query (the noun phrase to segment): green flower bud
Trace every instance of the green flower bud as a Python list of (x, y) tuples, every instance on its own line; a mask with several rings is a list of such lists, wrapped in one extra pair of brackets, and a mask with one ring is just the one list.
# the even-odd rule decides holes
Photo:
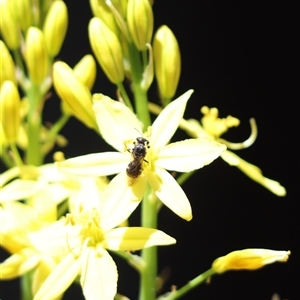
[(10, 0), (10, 4), (11, 12), (20, 27), (23, 31), (26, 31), (32, 24), (32, 10), (31, 1), (29, 0)]
[(142, 51), (147, 49), (146, 44), (151, 42), (153, 31), (153, 15), (152, 8), (148, 0), (129, 0), (127, 10), (127, 19), (129, 31), (132, 39), (138, 50)]
[(30, 78), (32, 82), (38, 85), (42, 83), (48, 74), (49, 64), (49, 60), (44, 37), (43, 32), (39, 29), (35, 27), (30, 27), (27, 32), (26, 41), (26, 51), (25, 56), (28, 70)]
[(79, 80), (84, 84), (91, 90), (95, 80), (96, 76), (96, 63), (92, 55), (85, 55), (76, 65), (73, 69), (74, 73)]
[(6, 0), (0, 0), (1, 21), (0, 22), (0, 31), (4, 40), (7, 45), (9, 49), (13, 50), (18, 48), (20, 43), (19, 32), (17, 24), (11, 13), (10, 7), (9, 6), (9, 2)]
[(0, 96), (0, 100), (1, 122), (3, 131), (6, 138), (9, 143), (15, 143), (17, 138), (20, 125), (20, 119), (21, 121), (20, 112), (20, 105), (21, 103), (19, 94), (17, 89), (15, 85), (12, 81), (4, 81), (1, 87)]
[(12, 58), (4, 42), (0, 40), (0, 85), (0, 87), (4, 80), (9, 80), (16, 84), (15, 70), (15, 66)]
[(178, 83), (181, 70), (181, 61), (179, 47), (176, 39), (174, 35), (170, 29), (165, 25), (164, 25), (159, 28), (154, 37), (153, 46), (155, 72), (161, 97), (163, 98), (165, 102), (164, 104), (167, 105), (170, 100), (174, 95), (176, 91)]
[(104, 72), (110, 81), (116, 84), (122, 82), (124, 78), (123, 58), (122, 51), (119, 39), (114, 32), (109, 29), (101, 19), (95, 17), (90, 20), (89, 26), (89, 37), (92, 49), (96, 57)]
[(84, 123), (85, 125), (98, 131), (98, 127), (96, 121), (94, 112), (92, 108), (92, 98), (91, 94), (89, 90), (75, 75), (72, 69), (65, 63), (60, 61), (54, 63), (53, 68), (53, 81), (54, 87), (56, 91), (60, 98), (68, 104), (69, 108), (74, 116)]
[(46, 17), (43, 29), (44, 34), (47, 48), (48, 52), (51, 57), (55, 57), (59, 53), (66, 34), (68, 22), (68, 13), (66, 4), (62, 1), (58, 0), (52, 3)]

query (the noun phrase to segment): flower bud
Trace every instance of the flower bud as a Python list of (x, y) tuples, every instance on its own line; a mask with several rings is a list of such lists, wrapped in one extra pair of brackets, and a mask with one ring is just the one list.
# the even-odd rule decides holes
[(146, 44), (151, 42), (153, 31), (153, 15), (152, 8), (148, 0), (129, 0), (127, 8), (127, 19), (129, 31), (132, 39), (134, 43), (138, 50), (143, 51), (147, 49)]
[(76, 65), (73, 69), (74, 73), (79, 80), (84, 84), (91, 90), (95, 80), (96, 76), (96, 63), (92, 55), (85, 55)]
[(5, 44), (1, 39), (0, 42), (0, 69), (1, 67), (0, 74), (0, 87), (4, 80), (9, 80), (16, 84), (15, 70), (15, 66), (12, 58)]
[(49, 56), (54, 57), (58, 54), (60, 50), (66, 34), (68, 22), (68, 13), (66, 4), (62, 0), (57, 0), (52, 3), (46, 17), (44, 24), (43, 30), (45, 38), (47, 48)]
[(14, 19), (9, 6), (9, 2), (6, 0), (1, 0), (0, 3), (1, 18), (0, 25), (0, 31), (4, 40), (7, 45), (9, 49), (14, 50), (18, 48), (20, 43), (19, 33), (16, 21)]
[(4, 134), (6, 138), (9, 143), (15, 143), (16, 141), (20, 125), (20, 103), (21, 103), (19, 94), (17, 89), (15, 85), (12, 81), (4, 81), (1, 87), (0, 96), (0, 100), (1, 122)]
[(170, 29), (165, 25), (164, 25), (159, 28), (154, 37), (153, 46), (154, 58), (155, 74), (157, 79), (159, 90), (161, 97), (167, 102), (163, 105), (167, 105), (170, 100), (174, 95), (176, 91), (178, 83), (181, 70), (181, 61), (179, 47), (176, 39), (174, 35)]
[(114, 16), (111, 12), (111, 11), (105, 2), (107, 1), (103, 0), (90, 0), (90, 5), (94, 16), (97, 17), (103, 21), (109, 28), (111, 30), (116, 34), (118, 33), (118, 29)]
[(253, 270), (258, 269), (268, 264), (276, 262), (286, 262), (290, 254), (290, 251), (279, 251), (264, 249), (243, 249), (245, 250), (234, 251), (230, 253), (225, 256), (217, 258), (212, 264), (212, 268), (218, 273), (222, 273), (226, 271), (233, 270)]
[(38, 85), (42, 83), (48, 74), (49, 60), (45, 41), (44, 36), (42, 31), (36, 27), (30, 27), (27, 32), (26, 39), (26, 50), (25, 57), (30, 78), (32, 82)]
[(73, 115), (85, 124), (85, 125), (98, 131), (98, 127), (96, 121), (94, 112), (92, 108), (92, 97), (90, 92), (86, 86), (76, 77), (72, 69), (68, 65), (63, 62), (55, 62), (53, 66), (53, 82), (55, 90), (62, 100), (66, 102), (71, 110)]
[(123, 60), (122, 51), (120, 43), (116, 34), (107, 27), (103, 21), (96, 17), (91, 19), (89, 26), (89, 37), (92, 48), (96, 57), (104, 72), (110, 81), (116, 84), (122, 82), (124, 79), (124, 75)]
[(23, 31), (26, 31), (32, 24), (32, 10), (31, 1), (29, 0), (10, 0), (10, 4), (11, 12), (13, 15), (18, 24)]

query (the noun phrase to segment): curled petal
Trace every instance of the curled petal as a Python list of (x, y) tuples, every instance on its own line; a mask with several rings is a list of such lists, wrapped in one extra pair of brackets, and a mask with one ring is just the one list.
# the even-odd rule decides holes
[(192, 220), (192, 213), (190, 204), (188, 199), (184, 192), (180, 186), (172, 176), (166, 171), (157, 167), (155, 172), (147, 172), (146, 175), (149, 182), (157, 197), (170, 209), (176, 214), (182, 218), (188, 221)]
[(229, 151), (226, 151), (221, 154), (222, 159), (232, 166), (236, 166), (237, 167), (249, 177), (269, 190), (273, 193), (278, 196), (284, 196), (286, 195), (286, 191), (284, 187), (280, 185), (280, 183), (271, 179), (267, 178), (262, 175), (262, 171), (256, 166), (245, 161), (235, 154)]
[(134, 227), (121, 227), (112, 230), (105, 234), (105, 239), (106, 247), (111, 250), (139, 250), (141, 249), (159, 245), (168, 245), (176, 243), (176, 240), (170, 236), (159, 230), (154, 229), (150, 228)]
[(204, 166), (209, 164), (218, 157), (226, 148), (226, 146), (209, 139), (188, 139), (180, 142), (172, 143), (166, 146), (159, 151), (158, 158), (156, 161), (156, 166), (170, 170), (174, 170), (180, 172), (187, 172), (204, 167)]

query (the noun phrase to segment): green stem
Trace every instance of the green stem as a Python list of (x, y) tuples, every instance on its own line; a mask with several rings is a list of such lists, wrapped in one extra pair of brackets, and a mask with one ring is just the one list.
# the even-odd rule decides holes
[(206, 281), (208, 279), (213, 275), (215, 274), (215, 271), (212, 269), (210, 269), (205, 272), (199, 275), (190, 281), (185, 285), (178, 290), (170, 293), (168, 296), (163, 296), (157, 299), (172, 300), (178, 299), (180, 298), (202, 283)]
[(118, 86), (118, 90), (119, 89), (125, 103), (127, 107), (129, 107), (133, 112), (133, 110), (130, 100), (124, 87), (123, 83), (120, 83), (116, 86)]
[[(145, 267), (142, 273), (141, 272), (140, 292), (139, 300), (154, 300), (156, 297), (156, 287), (157, 265), (157, 247), (151, 247), (142, 250), (142, 257), (145, 263)], [(148, 185), (144, 198), (142, 202), (142, 227), (157, 228), (157, 215), (156, 204), (157, 198), (152, 195), (150, 186)]]
[(26, 164), (29, 164), (38, 166), (42, 164), (43, 160), (41, 149), (40, 141), (41, 127), (41, 108), (40, 106), (42, 102), (42, 96), (40, 92), (39, 87), (32, 84), (28, 92), (29, 107), (29, 111), (27, 116), (28, 128), (28, 146), (26, 156)]
[(143, 270), (145, 266), (143, 259), (140, 256), (129, 253), (131, 252), (121, 251), (110, 251), (113, 253), (117, 255), (127, 261), (128, 264), (130, 265), (140, 273), (142, 273)]
[(192, 172), (182, 173), (177, 179), (177, 181), (180, 186), (189, 178), (196, 172), (194, 171), (190, 171)]
[(18, 166), (22, 166), (23, 164), (23, 162), (21, 158), (18, 150), (15, 143), (11, 143), (10, 146), (13, 153), (13, 158), (15, 162), (15, 165)]
[(32, 290), (31, 292), (32, 282), (32, 275), (30, 271), (22, 276), (20, 280), (21, 280), (20, 285), (21, 283), (21, 289), (22, 293), (21, 298), (23, 300), (31, 300), (33, 299)]
[(129, 51), (129, 55), (131, 70), (134, 98), (135, 100), (136, 112), (139, 119), (143, 124), (145, 129), (151, 124), (150, 114), (148, 108), (148, 100), (147, 93), (141, 89), (141, 85), (143, 73), (143, 68), (141, 63), (140, 54), (132, 42), (128, 44)]

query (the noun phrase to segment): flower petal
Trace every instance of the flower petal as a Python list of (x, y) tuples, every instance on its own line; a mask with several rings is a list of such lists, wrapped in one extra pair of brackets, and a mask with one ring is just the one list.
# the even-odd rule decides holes
[(115, 174), (125, 169), (130, 159), (128, 154), (116, 152), (105, 152), (99, 153), (90, 154), (69, 159), (62, 162), (57, 163), (58, 168), (62, 171), (73, 175), (86, 176), (105, 176)]
[(226, 148), (226, 146), (209, 139), (188, 139), (180, 142), (172, 143), (164, 147), (160, 150), (158, 154), (158, 158), (155, 162), (156, 166), (170, 170), (181, 172), (188, 172), (202, 167), (209, 164), (218, 157)]
[(1, 280), (8, 280), (16, 278), (21, 276), (35, 268), (36, 266), (39, 262), (41, 258), (41, 256), (31, 249), (24, 249), (19, 252), (12, 255), (0, 264), (0, 276)]
[(120, 227), (110, 231), (105, 234), (105, 248), (112, 250), (128, 250), (132, 251), (158, 245), (166, 245), (175, 244), (176, 240), (170, 236), (159, 230), (154, 229), (150, 228), (134, 227)]
[(160, 168), (156, 168), (155, 172), (144, 171), (149, 182), (157, 197), (170, 209), (176, 214), (182, 218), (188, 221), (192, 220), (192, 214), (191, 207), (189, 201), (184, 192), (180, 186), (172, 176), (165, 170)]
[(41, 287), (35, 295), (34, 300), (49, 300), (54, 299), (64, 293), (65, 291), (71, 284), (75, 279), (78, 274), (79, 274), (81, 265), (81, 257), (75, 257), (73, 253), (68, 253), (61, 261), (51, 273), (47, 278)]
[(102, 94), (95, 94), (93, 97), (94, 103), (93, 108), (95, 112), (97, 121), (99, 128), (101, 134), (106, 142), (119, 151), (124, 153), (125, 146), (124, 142), (128, 141), (133, 140), (142, 133), (141, 123), (130, 109), (122, 103), (113, 100), (106, 96)]
[(132, 186), (128, 186), (128, 177), (124, 171), (115, 176), (112, 180), (107, 187), (102, 196), (103, 206), (101, 209), (101, 214), (104, 218), (101, 218), (101, 228), (110, 229), (118, 225), (128, 218), (135, 209), (139, 204), (143, 196), (146, 189), (146, 178), (142, 175), (136, 180)]
[(81, 284), (85, 298), (86, 300), (103, 299), (113, 299), (116, 294), (117, 290), (117, 284), (118, 276), (117, 269), (115, 263), (107, 251), (101, 251), (101, 254), (98, 253), (95, 248), (91, 248), (87, 247), (82, 255), (83, 260), (81, 274)]
[(286, 195), (286, 191), (284, 187), (279, 184), (281, 183), (278, 182), (263, 176), (261, 170), (256, 166), (247, 162), (232, 152), (227, 150), (221, 154), (222, 159), (232, 166), (236, 166), (237, 167), (249, 177), (269, 190), (273, 193), (278, 196), (284, 196)]
[(193, 90), (189, 90), (178, 98), (165, 107), (161, 113), (157, 117), (152, 126), (151, 143), (151, 147), (158, 149), (166, 145), (174, 134), (177, 129), (181, 119), (182, 119), (185, 110), (186, 104), (188, 100), (193, 92)]

